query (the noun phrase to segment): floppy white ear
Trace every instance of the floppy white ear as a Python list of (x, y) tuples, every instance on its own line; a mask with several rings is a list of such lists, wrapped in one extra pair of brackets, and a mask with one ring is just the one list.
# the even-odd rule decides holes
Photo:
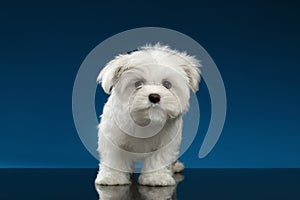
[(194, 93), (198, 91), (200, 79), (200, 67), (203, 65), (201, 65), (199, 60), (197, 60), (194, 56), (190, 56), (188, 55), (184, 52), (185, 53), (181, 53), (181, 57), (186, 61), (186, 64), (182, 65), (181, 66), (185, 72), (188, 78), (190, 88)]
[(101, 83), (101, 85), (106, 94), (110, 94), (110, 92), (111, 88), (115, 86), (115, 85), (118, 81), (122, 73), (127, 69), (128, 69), (128, 56), (130, 55), (120, 55), (116, 57), (108, 63), (106, 65), (101, 71), (97, 79), (97, 82)]

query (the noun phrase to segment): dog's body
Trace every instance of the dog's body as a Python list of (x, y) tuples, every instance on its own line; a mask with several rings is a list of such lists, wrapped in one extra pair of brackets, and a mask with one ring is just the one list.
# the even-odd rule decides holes
[(195, 58), (158, 44), (153, 46), (145, 46), (136, 51), (129, 54), (120, 55), (110, 62), (107, 65), (101, 72), (98, 79), (102, 84), (104, 91), (111, 94), (104, 108), (99, 127), (98, 140), (98, 148), (101, 158), (101, 162), (99, 172), (95, 182), (98, 184), (109, 185), (121, 185), (130, 183), (130, 174), (134, 169), (134, 163), (141, 160), (144, 162), (139, 180), (139, 184), (150, 185), (174, 185), (175, 181), (172, 176), (174, 172), (178, 172), (184, 169), (183, 164), (177, 161), (182, 135), (182, 116), (188, 109), (189, 105), (188, 101), (190, 96), (189, 87), (194, 91), (197, 91), (200, 78), (199, 69), (200, 64)]

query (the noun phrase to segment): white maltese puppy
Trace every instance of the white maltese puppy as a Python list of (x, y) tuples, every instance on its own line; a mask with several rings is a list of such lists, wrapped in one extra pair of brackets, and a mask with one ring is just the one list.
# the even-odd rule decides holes
[(155, 45), (147, 45), (129, 53), (120, 55), (108, 63), (100, 73), (98, 80), (107, 94), (111, 94), (107, 102), (104, 107), (99, 126), (98, 139), (98, 151), (101, 158), (98, 175), (94, 183), (104, 185), (122, 185), (131, 183), (130, 176), (134, 171), (136, 162), (143, 162), (139, 179), (139, 183), (143, 185), (161, 186), (172, 185), (176, 183), (173, 177), (173, 173), (182, 171), (184, 167), (178, 160), (179, 151), (182, 135), (182, 117), (189, 107), (190, 88), (194, 93), (198, 90), (198, 86), (200, 78), (200, 64), (197, 59), (182, 52), (170, 49), (169, 46)]

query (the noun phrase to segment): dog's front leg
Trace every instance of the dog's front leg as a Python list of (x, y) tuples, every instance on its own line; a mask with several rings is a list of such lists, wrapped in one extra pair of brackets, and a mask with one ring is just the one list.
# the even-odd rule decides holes
[(142, 173), (139, 178), (139, 183), (143, 185), (159, 186), (163, 186), (174, 185), (177, 183), (173, 177), (174, 172), (173, 167), (173, 163), (177, 161), (181, 139), (181, 133), (176, 136), (172, 142), (165, 147), (159, 150), (158, 150), (144, 160), (144, 164), (142, 169)]
[(130, 176), (133, 171), (133, 166), (134, 168), (133, 162), (130, 157), (126, 154), (126, 152), (121, 150), (110, 142), (109, 143), (101, 134), (99, 138), (101, 142), (99, 145), (98, 150), (101, 156), (99, 167), (99, 170), (95, 183), (101, 185), (124, 185), (129, 184), (131, 183)]

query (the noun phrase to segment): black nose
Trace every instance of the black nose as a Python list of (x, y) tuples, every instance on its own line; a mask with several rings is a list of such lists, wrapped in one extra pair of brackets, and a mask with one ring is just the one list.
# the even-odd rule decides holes
[(158, 103), (160, 100), (160, 95), (155, 93), (153, 93), (149, 95), (149, 101), (153, 103)]

